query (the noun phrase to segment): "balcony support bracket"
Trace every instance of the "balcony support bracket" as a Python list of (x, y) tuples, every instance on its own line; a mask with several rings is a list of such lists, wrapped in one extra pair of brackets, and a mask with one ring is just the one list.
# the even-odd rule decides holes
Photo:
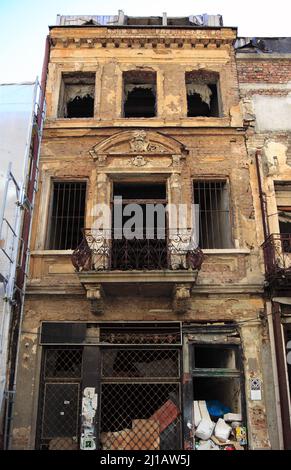
[(104, 310), (104, 291), (102, 286), (99, 282), (98, 284), (94, 284), (89, 286), (86, 290), (86, 294), (87, 298), (91, 303), (91, 310), (93, 314), (98, 315), (103, 314)]
[(173, 288), (173, 294), (172, 307), (174, 312), (178, 314), (185, 314), (190, 309), (190, 305), (191, 291), (193, 284), (189, 283), (181, 283), (183, 284), (178, 283), (180, 284), (175, 284)]

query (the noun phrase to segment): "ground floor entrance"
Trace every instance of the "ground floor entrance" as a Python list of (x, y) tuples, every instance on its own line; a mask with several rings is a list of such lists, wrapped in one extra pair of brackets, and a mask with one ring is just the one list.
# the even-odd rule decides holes
[(230, 327), (228, 332), (192, 325), (183, 325), (179, 322), (101, 323), (61, 323), (43, 322), (41, 332), (42, 354), (36, 432), (36, 448), (52, 450), (100, 449), (107, 450), (165, 450), (222, 448), (227, 445), (244, 449), (247, 445), (247, 427), (244, 403), (244, 380), (242, 364), (240, 339), (235, 327)]

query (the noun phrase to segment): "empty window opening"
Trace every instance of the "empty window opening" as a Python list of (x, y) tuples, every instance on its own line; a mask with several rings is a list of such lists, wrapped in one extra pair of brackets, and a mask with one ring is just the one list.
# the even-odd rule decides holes
[[(193, 404), (194, 422), (196, 423), (195, 440), (195, 447), (201, 450), (206, 449), (205, 442), (209, 440), (214, 432), (214, 427), (219, 419), (223, 420), (230, 426), (227, 430), (228, 434), (224, 438), (221, 434), (222, 443), (227, 440), (236, 441), (236, 428), (240, 428), (245, 429), (246, 424), (242, 404), (243, 385), (242, 380), (242, 374), (240, 368), (240, 362), (238, 358), (239, 348), (235, 346), (231, 346), (203, 344), (195, 344), (193, 347), (193, 367), (192, 371), (193, 381)], [(213, 424), (209, 427), (209, 437), (204, 435), (204, 433), (199, 426), (202, 416), (204, 420), (211, 420)], [(247, 444), (246, 439), (239, 442), (243, 446)], [(236, 424), (230, 425), (236, 421)], [(230, 414), (234, 414), (233, 418)]]
[(232, 248), (230, 224), (229, 201), (229, 196), (228, 185), (226, 181), (204, 181), (194, 181), (194, 203), (199, 205), (199, 243), (200, 247), (205, 249), (222, 248)]
[(81, 118), (94, 117), (94, 105), (95, 83), (95, 74), (91, 73), (87, 73), (67, 73), (63, 74), (62, 79), (60, 94), (59, 117), (70, 118)]
[(119, 183), (115, 182), (114, 185), (114, 196), (122, 196), (123, 199), (128, 200), (135, 201), (147, 199), (148, 200), (157, 200), (166, 201), (166, 187), (165, 183), (152, 183), (144, 182), (146, 183), (134, 182)]
[(123, 116), (127, 118), (138, 117), (143, 117), (148, 118), (156, 116), (156, 73), (154, 72), (129, 71), (123, 73), (124, 95)]
[[(239, 378), (229, 377), (213, 377), (210, 376), (206, 377), (194, 377), (193, 382), (194, 401), (205, 401), (208, 406), (208, 410), (212, 420), (216, 422), (219, 418), (223, 418), (224, 414), (230, 413), (241, 414), (241, 383)], [(218, 402), (221, 404), (222, 412), (218, 411), (211, 411), (211, 407), (218, 407)]]
[(195, 346), (194, 353), (194, 360), (195, 368), (213, 368), (236, 369), (237, 365), (237, 351), (232, 348), (230, 348), (219, 346), (213, 346), (211, 347), (203, 345), (198, 345), (200, 346)]
[[(114, 183), (113, 192), (114, 197), (122, 197), (123, 209), (129, 204), (138, 204), (143, 214), (141, 221), (141, 226), (136, 226), (136, 224), (132, 225), (133, 230), (140, 229), (145, 233), (147, 228), (152, 228), (148, 215), (147, 209), (147, 205), (156, 205), (161, 204), (164, 208), (166, 204), (166, 185), (163, 183)], [(161, 218), (156, 212), (154, 217), (153, 228), (157, 229), (158, 227), (163, 228), (167, 227), (165, 217)], [(123, 210), (122, 226), (129, 220), (130, 220), (133, 214), (125, 215)], [(114, 223), (118, 222), (114, 217)]]
[(219, 117), (220, 113), (219, 111), (218, 88), (219, 75), (215, 72), (197, 71), (187, 72), (185, 77), (186, 81), (187, 101), (187, 117), (196, 117), (200, 116), (205, 117)]
[(49, 221), (49, 234), (48, 238), (47, 249), (62, 250), (75, 249), (81, 241), (82, 237), (82, 230), (84, 227), (86, 190), (86, 182), (54, 182), (53, 185), (52, 198)]

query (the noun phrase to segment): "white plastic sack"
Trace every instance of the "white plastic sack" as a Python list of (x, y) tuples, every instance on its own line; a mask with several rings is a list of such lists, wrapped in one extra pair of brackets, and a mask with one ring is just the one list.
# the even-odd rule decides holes
[(194, 401), (193, 404), (194, 422), (195, 428), (197, 428), (200, 423), (202, 418), (201, 415), (199, 407), (198, 401)]
[(232, 428), (227, 424), (225, 422), (223, 419), (219, 418), (216, 424), (214, 432), (215, 437), (216, 437), (222, 441), (226, 441), (229, 439), (230, 433)]
[(212, 435), (215, 424), (213, 422), (203, 418), (196, 429), (195, 436), (205, 441), (207, 441), (211, 436)]

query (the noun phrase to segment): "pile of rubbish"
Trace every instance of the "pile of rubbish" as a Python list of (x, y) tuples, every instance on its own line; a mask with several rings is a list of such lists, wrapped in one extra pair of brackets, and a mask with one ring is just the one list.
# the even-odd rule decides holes
[(243, 450), (247, 444), (247, 436), (246, 427), (242, 425), (242, 415), (238, 413), (232, 413), (230, 409), (217, 400), (210, 401), (193, 401), (195, 433), (195, 450)]

